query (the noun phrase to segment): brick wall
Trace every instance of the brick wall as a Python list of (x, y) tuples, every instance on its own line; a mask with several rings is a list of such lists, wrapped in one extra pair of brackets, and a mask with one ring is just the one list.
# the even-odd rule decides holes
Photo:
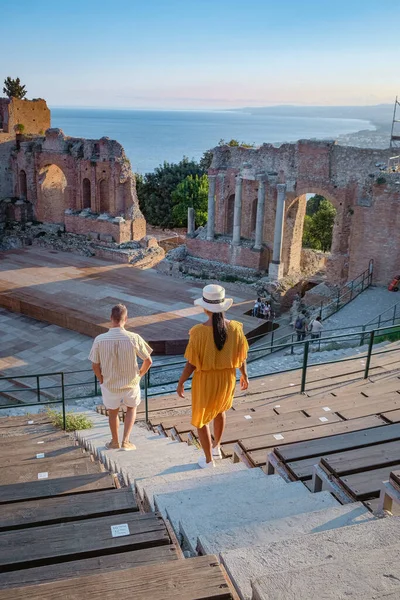
[(51, 125), (50, 111), (47, 106), (46, 101), (42, 99), (34, 100), (22, 100), (12, 97), (9, 101), (2, 99), (3, 125), (3, 130), (9, 133), (13, 133), (17, 124), (24, 124), (24, 134), (38, 134), (43, 135)]
[(109, 221), (103, 221), (95, 219), (82, 217), (78, 215), (65, 215), (65, 227), (67, 232), (82, 235), (87, 235), (91, 234), (94, 238), (97, 236), (111, 236), (116, 243), (126, 242), (131, 240), (132, 221), (125, 221), (125, 223), (113, 223)]
[(256, 251), (249, 247), (245, 246), (233, 246), (228, 242), (218, 240), (214, 241), (209, 241), (197, 238), (188, 238), (186, 241), (187, 250), (189, 255), (195, 256), (203, 259), (217, 261), (236, 266), (240, 266), (257, 270), (262, 270), (267, 268), (269, 261), (269, 256), (270, 252), (268, 248), (263, 248), (262, 251)]

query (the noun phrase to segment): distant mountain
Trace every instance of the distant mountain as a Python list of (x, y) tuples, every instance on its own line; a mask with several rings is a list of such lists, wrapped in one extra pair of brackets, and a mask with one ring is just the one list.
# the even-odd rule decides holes
[(244, 111), (253, 114), (262, 114), (274, 116), (303, 117), (342, 118), (369, 120), (377, 126), (391, 128), (393, 113), (393, 104), (381, 104), (370, 106), (307, 106), (283, 105), (264, 107), (246, 107), (238, 110)]

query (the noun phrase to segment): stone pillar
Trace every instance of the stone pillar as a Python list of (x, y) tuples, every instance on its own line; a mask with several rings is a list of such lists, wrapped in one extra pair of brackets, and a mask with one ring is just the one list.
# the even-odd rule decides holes
[(286, 193), (286, 184), (277, 184), (277, 200), (275, 225), (273, 251), (273, 257), (269, 269), (269, 274), (272, 278), (277, 279), (281, 278), (283, 275), (283, 264), (281, 263), (282, 243), (284, 224), (285, 203)]
[(215, 233), (215, 199), (216, 179), (216, 175), (209, 175), (208, 178), (209, 183), (208, 200), (208, 211), (207, 234), (207, 240), (214, 241)]
[(234, 217), (233, 232), (232, 245), (240, 245), (241, 231), (242, 205), (242, 179), (239, 174), (236, 178), (235, 194), (234, 211)]
[(188, 209), (188, 220), (187, 235), (189, 236), (193, 236), (195, 229), (195, 213), (194, 208), (190, 207)]
[(260, 250), (262, 246), (263, 236), (264, 215), (265, 203), (265, 183), (264, 176), (258, 176), (259, 184), (258, 193), (257, 210), (256, 219), (255, 240), (254, 249)]

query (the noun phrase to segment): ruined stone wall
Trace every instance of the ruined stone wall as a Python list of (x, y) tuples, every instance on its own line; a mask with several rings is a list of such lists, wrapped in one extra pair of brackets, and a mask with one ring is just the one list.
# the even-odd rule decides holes
[(0, 117), (1, 129), (6, 133), (15, 133), (15, 127), (19, 124), (24, 125), (24, 134), (34, 134), (43, 135), (46, 130), (51, 127), (51, 121), (50, 112), (44, 99), (31, 100), (12, 98), (0, 98)]
[[(216, 195), (216, 234), (229, 234), (233, 216), (233, 203), (235, 191), (235, 178), (238, 174), (243, 178), (242, 191), (242, 216), (241, 237), (251, 241), (253, 237), (254, 209), (258, 186), (257, 176), (261, 174), (265, 177), (266, 192), (263, 237), (263, 245), (270, 257), (273, 244), (277, 196), (276, 183), (285, 183), (287, 192), (285, 208), (282, 260), (284, 264), (284, 275), (300, 269), (302, 246), (301, 242), (305, 209), (304, 195), (308, 193), (319, 193), (329, 199), (335, 207), (337, 212), (334, 226), (331, 254), (327, 260), (328, 276), (333, 282), (343, 282), (356, 276), (367, 268), (370, 257), (375, 260), (375, 282), (385, 284), (399, 267), (400, 261), (398, 240), (400, 179), (399, 174), (393, 174), (392, 181), (381, 170), (393, 152), (389, 149), (379, 150), (339, 146), (335, 142), (302, 140), (293, 144), (283, 144), (278, 147), (266, 143), (259, 148), (249, 148), (222, 146), (215, 149), (209, 174), (217, 176)], [(204, 240), (192, 241), (190, 253), (194, 256), (208, 254), (216, 256), (221, 247), (213, 249), (218, 239), (205, 251)], [(241, 250), (221, 251), (221, 261), (241, 265)], [(377, 183), (383, 175), (388, 179), (381, 184)]]
[[(128, 160), (121, 145), (117, 142), (106, 138), (95, 140), (66, 137), (60, 129), (48, 129), (45, 135), (32, 138), (23, 135), (17, 146), (11, 149), (10, 164), (12, 178), (11, 195), (32, 204), (34, 217), (41, 222), (65, 224), (67, 230), (76, 233), (105, 233), (104, 229), (118, 230), (114, 240), (125, 241), (132, 239), (139, 239), (145, 235), (146, 224), (139, 207), (136, 191), (136, 183)], [(71, 215), (77, 215), (83, 211), (82, 219), (75, 220)], [(113, 219), (120, 222), (121, 227), (113, 227)]]
[(258, 270), (266, 270), (270, 259), (269, 250), (265, 248), (260, 251), (254, 251), (251, 247), (243, 245), (238, 247), (233, 246), (227, 241), (220, 240), (214, 242), (196, 238), (187, 238), (186, 245), (188, 255), (208, 260), (216, 261), (237, 266)]

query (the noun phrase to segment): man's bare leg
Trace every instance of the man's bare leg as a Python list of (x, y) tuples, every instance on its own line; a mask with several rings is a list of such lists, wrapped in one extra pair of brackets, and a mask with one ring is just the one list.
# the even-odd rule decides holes
[(119, 414), (119, 409), (114, 409), (110, 410), (111, 409), (108, 410), (109, 416), (109, 424), (111, 432), (112, 437), (112, 441), (118, 444), (119, 442), (119, 419), (118, 412)]
[(213, 422), (214, 424), (214, 437), (213, 448), (216, 448), (220, 446), (220, 444), (225, 427), (226, 420), (226, 416), (225, 412), (221, 413), (215, 417)]
[(135, 407), (127, 407), (127, 411), (125, 417), (124, 427), (123, 440), (122, 442), (129, 442), (130, 435), (136, 418), (136, 414), (137, 408)]

